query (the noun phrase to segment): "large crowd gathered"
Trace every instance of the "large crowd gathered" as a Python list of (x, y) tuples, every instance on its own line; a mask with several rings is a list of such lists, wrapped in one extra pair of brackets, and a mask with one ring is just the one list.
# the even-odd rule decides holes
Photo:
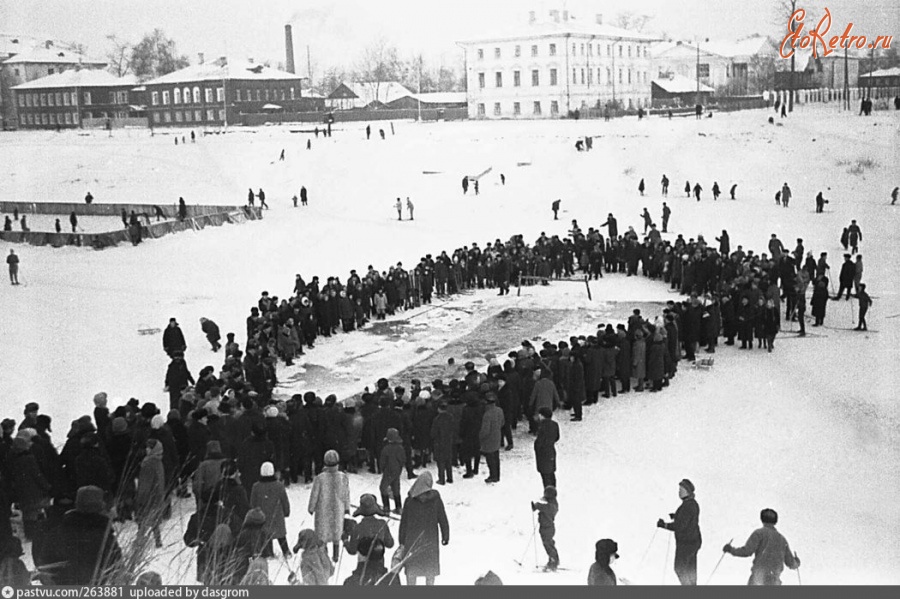
[[(824, 322), (829, 287), (827, 255), (815, 260), (799, 238), (792, 252), (773, 234), (765, 254), (733, 247), (726, 230), (713, 243), (702, 236), (664, 240), (651, 221), (641, 237), (631, 226), (622, 234), (612, 213), (605, 222), (584, 232), (575, 220), (568, 237), (541, 235), (530, 245), (519, 236), (425, 256), (409, 271), (400, 262), (382, 273), (371, 266), (362, 274), (306, 280), (298, 274), (288, 298), (263, 293), (247, 318), (243, 348), (229, 332), (223, 346), (218, 324), (204, 317), (200, 324), (214, 352), (225, 349), (221, 367), (206, 366), (194, 377), (184, 358), (188, 346), (176, 318), (163, 331), (163, 348), (172, 359), (165, 377), (170, 403), (167, 409), (135, 399), (111, 407), (105, 392), (94, 396), (94, 413), (72, 422), (61, 451), (51, 441), (51, 418), (30, 402), (21, 421), (3, 420), (0, 442), (0, 555), (24, 578), (21, 540), (11, 525), (13, 504), (21, 515), (22, 532), (43, 581), (56, 584), (159, 583), (159, 577), (141, 570), (151, 542), (162, 547), (161, 527), (172, 516), (172, 499), (193, 496), (195, 510), (182, 540), (197, 551), (197, 580), (205, 584), (264, 584), (269, 580), (268, 565), (276, 541), (285, 559), (302, 551), (300, 570), (290, 576), (296, 584), (327, 584), (346, 551), (357, 563), (345, 584), (398, 584), (400, 570), (413, 585), (421, 577), (430, 585), (440, 573), (440, 547), (450, 542), (450, 524), (436, 485), (453, 484), (456, 468), (465, 480), (477, 476), (484, 457), (489, 485), (501, 482), (500, 453), (533, 434), (536, 467), (544, 494), (534, 504), (550, 571), (560, 566), (553, 538), (557, 492), (555, 443), (559, 440), (558, 409), (569, 410), (574, 423), (586, 417), (582, 407), (622, 393), (663, 391), (677, 374), (679, 361), (695, 361), (700, 350), (714, 354), (719, 343), (772, 350), (783, 321), (796, 321), (803, 336), (808, 287), (816, 327)], [(495, 289), (504, 296), (513, 284), (543, 284), (578, 274), (597, 279), (613, 274), (658, 279), (682, 296), (653, 316), (634, 309), (627, 320), (536, 347), (527, 341), (504, 357), (485, 355), (483, 368), (470, 361), (450, 380), (410, 381), (408, 388), (383, 378), (359, 396), (343, 399), (310, 391), (284, 398), (276, 393), (278, 362), (288, 365), (323, 338), (367, 327), (366, 323), (473, 289)], [(692, 511), (693, 483), (681, 481), (683, 507), (660, 526), (676, 532), (676, 571), (683, 584), (695, 583), (699, 531)], [(800, 564), (774, 526), (777, 514), (765, 512), (761, 536), (771, 545), (762, 578)], [(287, 540), (286, 521), (292, 510), (285, 487), (310, 484), (308, 509), (315, 526), (301, 530), (292, 549)], [(609, 566), (618, 554), (614, 540), (602, 539), (589, 578), (592, 584), (616, 583)], [(848, 258), (840, 276), (841, 289), (860, 297), (860, 326), (864, 326), (862, 263)], [(351, 505), (348, 475), (365, 472), (380, 474), (379, 495), (367, 492)], [(130, 519), (137, 523), (135, 542), (119, 545), (116, 526)], [(402, 475), (415, 481), (404, 499), (399, 491)], [(389, 529), (390, 519), (400, 519), (396, 540)], [(852, 239), (855, 254), (861, 232)], [(397, 546), (390, 561), (384, 553)]]

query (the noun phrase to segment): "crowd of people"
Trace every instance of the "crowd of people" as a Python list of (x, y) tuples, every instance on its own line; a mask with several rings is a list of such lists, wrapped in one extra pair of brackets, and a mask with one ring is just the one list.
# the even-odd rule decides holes
[[(116, 538), (115, 522), (136, 521), (139, 539), (152, 539), (158, 548), (173, 498), (193, 495), (196, 511), (184, 534), (184, 543), (197, 549), (197, 580), (207, 584), (251, 583), (269, 579), (267, 562), (276, 540), (284, 557), (292, 557), (285, 523), (292, 510), (285, 488), (293, 484), (310, 484), (308, 509), (315, 527), (300, 531), (293, 552), (303, 550), (297, 583), (327, 583), (345, 550), (359, 560), (346, 584), (397, 583), (402, 569), (409, 584), (440, 576), (440, 546), (449, 543), (449, 522), (430, 469), (433, 461), (439, 485), (453, 484), (456, 468), (465, 480), (477, 476), (484, 457), (489, 485), (501, 482), (500, 451), (513, 449), (520, 422), (534, 438), (535, 463), (544, 493), (532, 506), (539, 514), (541, 538), (552, 571), (561, 563), (555, 545), (557, 409), (571, 410), (571, 421), (583, 420), (583, 406), (620, 393), (663, 390), (676, 374), (679, 360), (695, 360), (699, 347), (713, 354), (721, 337), (751, 349), (754, 337), (771, 351), (782, 319), (799, 321), (802, 336), (808, 284), (816, 284), (811, 304), (818, 325), (825, 318), (819, 288), (829, 300), (826, 254), (816, 263), (801, 241), (790, 253), (773, 234), (765, 254), (732, 248), (725, 230), (713, 248), (704, 238), (663, 240), (652, 222), (642, 240), (631, 226), (622, 236), (612, 213), (603, 224), (584, 233), (574, 220), (569, 238), (542, 235), (530, 246), (519, 236), (425, 257), (409, 272), (400, 263), (383, 273), (370, 266), (364, 275), (306, 281), (298, 274), (290, 297), (280, 300), (264, 291), (246, 320), (246, 343), (242, 349), (231, 332), (222, 347), (218, 325), (205, 318), (200, 323), (215, 352), (224, 346), (224, 365), (204, 367), (194, 379), (185, 361), (186, 341), (175, 318), (163, 333), (163, 348), (173, 358), (166, 379), (171, 404), (165, 414), (154, 404), (135, 399), (111, 408), (104, 392), (94, 397), (94, 413), (72, 422), (61, 451), (51, 442), (51, 419), (30, 402), (21, 421), (3, 420), (0, 442), (0, 504), (4, 558), (21, 551), (10, 524), (11, 506), (17, 505), (36, 566), (55, 583), (83, 584), (138, 575)], [(669, 301), (659, 316), (647, 317), (636, 308), (624, 323), (603, 323), (595, 330), (534, 348), (528, 340), (502, 360), (488, 353), (483, 372), (469, 361), (462, 377), (400, 386), (379, 378), (373, 390), (342, 401), (310, 391), (284, 399), (274, 395), (279, 358), (287, 364), (319, 339), (364, 327), (369, 320), (431, 302), (432, 297), (491, 287), (503, 295), (521, 274), (543, 283), (578, 272), (598, 279), (611, 272), (662, 280), (687, 299)], [(348, 475), (362, 471), (380, 474), (379, 498), (367, 493), (351, 506)], [(603, 539), (589, 580), (608, 582), (616, 542)], [(696, 551), (688, 547), (676, 555), (676, 570), (684, 584), (696, 583)], [(387, 518), (399, 518), (398, 546), (389, 569), (384, 552), (393, 546)], [(699, 535), (686, 537), (677, 511), (672, 522), (660, 524), (699, 549)], [(768, 549), (762, 542), (733, 550), (735, 556)], [(403, 474), (415, 482), (404, 499), (399, 482)], [(858, 295), (866, 292), (853, 265), (854, 283)], [(693, 485), (683, 480), (684, 498), (693, 498)], [(789, 568), (800, 563), (795, 556), (783, 560)], [(141, 540), (138, 550), (152, 550)], [(759, 580), (776, 580), (764, 572)], [(776, 533), (761, 532), (764, 541)]]

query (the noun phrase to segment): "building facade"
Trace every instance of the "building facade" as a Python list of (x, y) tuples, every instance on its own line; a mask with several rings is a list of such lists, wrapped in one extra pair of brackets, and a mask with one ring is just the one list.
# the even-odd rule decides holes
[(222, 57), (217, 61), (193, 65), (144, 83), (147, 104), (146, 108), (151, 127), (166, 126), (201, 126), (236, 124), (241, 114), (262, 113), (275, 110), (288, 113), (324, 110), (324, 100), (320, 98), (303, 98), (301, 90), (302, 77), (250, 62), (229, 62)]
[(756, 35), (733, 41), (666, 41), (655, 44), (652, 48), (654, 78), (664, 78), (674, 75), (694, 80), (715, 89), (717, 93), (728, 95), (754, 95), (773, 88), (777, 49), (772, 40), (764, 36)]
[(627, 109), (650, 106), (650, 43), (654, 38), (639, 33), (604, 25), (599, 14), (590, 22), (584, 23), (565, 12), (550, 10), (547, 19), (541, 22), (532, 11), (528, 24), (509, 33), (460, 43), (466, 54), (467, 99), (470, 118), (558, 118), (576, 110), (614, 105)]
[(49, 129), (80, 127), (85, 120), (99, 119), (122, 120), (131, 114), (132, 90), (136, 84), (135, 78), (130, 76), (118, 78), (106, 71), (81, 69), (57, 73), (16, 86), (12, 89), (17, 113), (17, 127), (25, 129)]
[(0, 99), (5, 128), (15, 127), (18, 122), (17, 104), (12, 98), (12, 88), (23, 83), (75, 69), (103, 69), (106, 65), (105, 61), (93, 59), (72, 51), (68, 47), (57, 45), (52, 41), (46, 41), (37, 46), (31, 46), (28, 38), (5, 37), (3, 47), (3, 54), (0, 58)]

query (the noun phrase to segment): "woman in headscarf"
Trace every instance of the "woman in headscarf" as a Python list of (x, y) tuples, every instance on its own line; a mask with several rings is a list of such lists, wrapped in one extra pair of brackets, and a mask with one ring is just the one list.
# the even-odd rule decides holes
[(323, 470), (314, 480), (310, 495), (308, 510), (309, 514), (314, 515), (315, 532), (324, 543), (333, 543), (333, 549), (332, 560), (337, 562), (340, 554), (340, 544), (344, 528), (344, 517), (350, 513), (349, 477), (344, 473), (339, 471), (340, 456), (335, 450), (330, 450), (325, 453)]
[[(410, 490), (403, 508), (398, 536), (400, 559), (405, 565), (407, 584), (415, 586), (417, 577), (425, 577), (425, 585), (433, 585), (436, 576), (440, 575), (440, 545), (447, 545), (449, 541), (449, 524), (443, 502), (438, 491), (433, 489), (433, 478), (428, 470), (419, 475)], [(439, 544), (438, 539), (439, 532), (441, 540)]]

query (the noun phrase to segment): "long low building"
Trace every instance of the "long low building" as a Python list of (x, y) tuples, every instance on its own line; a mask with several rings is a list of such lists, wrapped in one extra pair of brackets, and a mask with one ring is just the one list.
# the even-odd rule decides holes
[(146, 82), (147, 111), (151, 126), (185, 126), (224, 125), (237, 123), (241, 114), (258, 114), (275, 110), (286, 113), (324, 111), (324, 98), (302, 97), (301, 82), (305, 78), (248, 61), (231, 61), (221, 58), (215, 61), (193, 65)]
[(23, 128), (54, 128), (79, 127), (83, 121), (90, 119), (124, 119), (129, 115), (131, 101), (130, 94), (137, 82), (133, 76), (119, 78), (104, 70), (73, 69), (24, 83), (12, 88), (17, 109), (18, 127)]

